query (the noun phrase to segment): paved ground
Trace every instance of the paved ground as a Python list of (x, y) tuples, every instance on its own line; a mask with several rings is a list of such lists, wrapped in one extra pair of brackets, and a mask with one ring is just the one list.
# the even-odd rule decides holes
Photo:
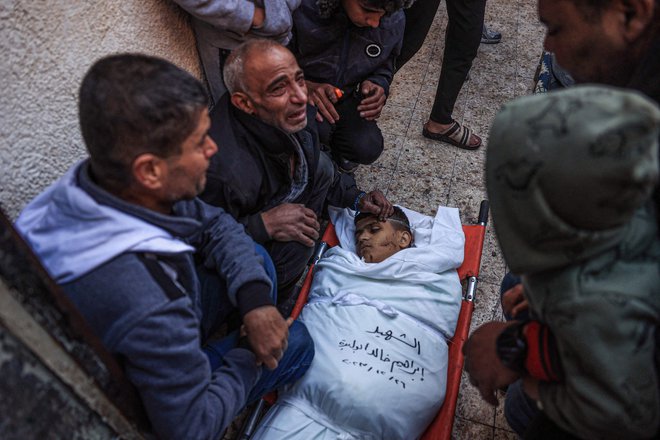
[[(490, 27), (503, 33), (503, 41), (496, 45), (481, 45), (468, 81), (464, 86), (455, 109), (454, 118), (474, 129), (484, 140), (484, 146), (476, 151), (467, 151), (422, 137), (421, 129), (430, 112), (441, 65), (447, 16), (443, 1), (424, 45), (418, 53), (396, 76), (389, 99), (379, 123), (385, 135), (385, 152), (374, 165), (358, 169), (356, 177), (361, 187), (368, 189), (379, 188), (394, 202), (430, 215), (434, 214), (438, 205), (459, 207), (463, 223), (476, 222), (480, 201), (486, 197), (483, 173), (490, 125), (500, 106), (515, 97), (531, 93), (534, 73), (541, 53), (543, 30), (537, 19), (536, 0), (488, 0), (486, 22)], [(455, 439), (516, 439), (509, 430), (500, 408), (496, 409), (483, 402), (474, 388), (470, 386), (464, 373), (453, 435)], [(498, 296), (499, 283), (505, 272), (505, 265), (493, 232), (489, 226), (482, 264), (482, 273), (472, 328), (492, 319), (502, 319)]]

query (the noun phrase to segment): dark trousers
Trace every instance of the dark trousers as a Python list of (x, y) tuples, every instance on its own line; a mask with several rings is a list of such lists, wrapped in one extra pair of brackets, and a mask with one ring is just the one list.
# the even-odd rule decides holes
[(320, 142), (329, 148), (335, 161), (342, 159), (362, 164), (370, 164), (377, 160), (384, 148), (383, 136), (375, 121), (368, 121), (360, 116), (357, 107), (362, 99), (362, 96), (351, 91), (345, 91), (344, 96), (334, 105), (341, 119), (332, 124), (325, 120), (318, 124)]
[[(459, 93), (466, 79), (478, 50), (480, 43), (483, 26), (486, 0), (446, 0), (448, 16), (448, 24), (446, 33), (442, 68), (430, 117), (432, 121), (444, 124), (451, 123), (453, 110)], [(418, 0), (408, 9), (404, 10), (407, 24), (405, 30), (402, 50), (397, 62), (399, 69), (419, 50), (429, 30), (439, 6), (440, 0)]]

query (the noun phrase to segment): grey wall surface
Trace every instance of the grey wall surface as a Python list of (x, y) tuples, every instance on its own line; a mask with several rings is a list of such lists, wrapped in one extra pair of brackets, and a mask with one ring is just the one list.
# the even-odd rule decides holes
[(15, 218), (24, 205), (44, 188), (65, 172), (68, 167), (86, 155), (78, 127), (77, 104), (78, 87), (85, 72), (96, 59), (116, 52), (140, 52), (165, 58), (200, 77), (200, 70), (193, 36), (186, 13), (167, 0), (68, 1), (60, 0), (0, 0), (0, 206), (11, 218)]

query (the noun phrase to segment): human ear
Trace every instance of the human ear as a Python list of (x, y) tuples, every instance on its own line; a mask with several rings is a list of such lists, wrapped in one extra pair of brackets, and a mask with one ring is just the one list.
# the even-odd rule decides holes
[(134, 180), (139, 184), (144, 187), (151, 190), (159, 189), (162, 185), (164, 170), (164, 161), (160, 158), (150, 153), (145, 153), (136, 157), (133, 162), (131, 168)]
[(410, 246), (412, 242), (412, 235), (410, 232), (406, 231), (398, 231), (398, 244), (402, 250), (403, 249), (410, 247)]
[(620, 0), (622, 9), (624, 13), (624, 24), (623, 37), (629, 42), (634, 41), (642, 35), (651, 24), (654, 18), (654, 0)]
[(249, 114), (254, 114), (254, 108), (251, 100), (248, 95), (243, 92), (233, 92), (230, 99), (233, 105), (242, 111)]

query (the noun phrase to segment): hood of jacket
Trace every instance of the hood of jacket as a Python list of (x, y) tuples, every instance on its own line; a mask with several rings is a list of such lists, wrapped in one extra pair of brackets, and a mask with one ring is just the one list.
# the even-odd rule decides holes
[[(67, 283), (80, 277), (125, 252), (149, 252), (169, 254), (194, 251), (191, 246), (173, 237), (171, 233), (155, 225), (113, 207), (100, 203), (79, 185), (81, 180), (88, 180), (90, 185), (94, 185), (88, 175), (88, 161), (83, 161), (74, 166), (62, 177), (29, 203), (19, 216), (14, 225), (40, 259), (53, 279), (58, 283)], [(99, 192), (103, 189), (95, 187)]]
[(634, 230), (634, 237), (655, 237), (656, 223), (648, 202), (658, 179), (658, 138), (660, 131), (660, 110), (654, 102), (635, 92), (596, 86), (578, 86), (561, 91), (521, 98), (505, 105), (496, 118), (490, 134), (486, 170), (486, 178), (494, 225), (505, 258), (512, 271), (519, 274), (531, 274), (556, 269), (585, 260), (615, 247)]

